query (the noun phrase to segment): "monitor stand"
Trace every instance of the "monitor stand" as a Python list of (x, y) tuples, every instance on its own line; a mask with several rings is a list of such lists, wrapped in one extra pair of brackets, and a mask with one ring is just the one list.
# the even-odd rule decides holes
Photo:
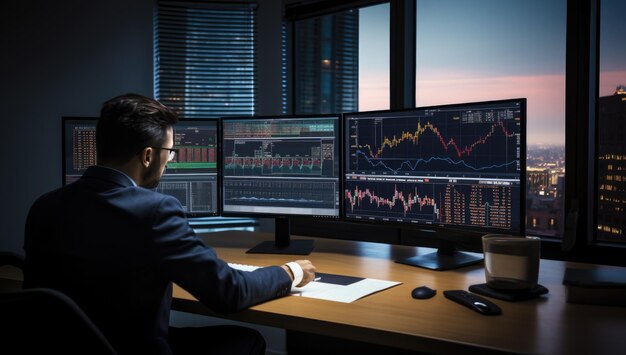
[(446, 245), (441, 245), (436, 252), (420, 255), (405, 259), (395, 261), (398, 263), (425, 268), (440, 271), (454, 269), (480, 263), (483, 259), (483, 257), (461, 252), (455, 249), (450, 243)]
[(247, 253), (274, 254), (307, 255), (311, 253), (314, 247), (313, 240), (291, 240), (290, 235), (290, 222), (288, 217), (275, 217), (275, 241), (265, 241), (247, 251)]

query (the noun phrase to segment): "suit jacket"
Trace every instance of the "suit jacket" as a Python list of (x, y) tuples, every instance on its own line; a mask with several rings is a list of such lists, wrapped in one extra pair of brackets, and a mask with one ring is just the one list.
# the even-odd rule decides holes
[(217, 313), (235, 312), (261, 302), (286, 295), (290, 292), (291, 281), (286, 272), (278, 266), (263, 268), (247, 273), (232, 269), (198, 238), (189, 225), (181, 205), (176, 198), (136, 186), (128, 176), (113, 169), (95, 166), (89, 168), (77, 182), (43, 195), (32, 206), (26, 221), (24, 249), (26, 253), (24, 280), (24, 287), (51, 287), (66, 293), (80, 305), (120, 353), (170, 353), (167, 337), (173, 281)]

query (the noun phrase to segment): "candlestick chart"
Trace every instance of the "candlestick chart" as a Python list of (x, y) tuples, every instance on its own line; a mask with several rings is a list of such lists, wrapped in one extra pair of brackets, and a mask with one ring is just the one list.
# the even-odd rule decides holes
[(523, 171), (524, 132), (523, 111), (514, 101), (495, 104), (455, 105), (405, 110), (349, 114), (344, 117), (346, 149), (345, 153), (344, 204), (347, 219), (364, 219), (419, 224), (418, 223), (512, 229), (519, 228), (521, 175)]

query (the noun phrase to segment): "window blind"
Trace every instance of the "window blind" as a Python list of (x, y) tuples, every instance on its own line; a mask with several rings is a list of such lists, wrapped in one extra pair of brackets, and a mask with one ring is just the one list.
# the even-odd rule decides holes
[(256, 49), (256, 8), (254, 4), (246, 3), (199, 3), (164, 1), (157, 4), (154, 23), (155, 81), (155, 97), (164, 104), (176, 110), (183, 118), (200, 118), (245, 115), (254, 115), (257, 106)]

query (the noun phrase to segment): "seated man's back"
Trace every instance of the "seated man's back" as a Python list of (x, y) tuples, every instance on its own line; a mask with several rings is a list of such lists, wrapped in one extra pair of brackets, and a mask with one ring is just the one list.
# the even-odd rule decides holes
[[(189, 225), (182, 207), (176, 198), (152, 191), (158, 184), (166, 164), (174, 155), (172, 126), (177, 120), (175, 114), (157, 102), (138, 95), (130, 94), (115, 98), (104, 104), (97, 129), (98, 166), (91, 166), (77, 182), (43, 195), (32, 206), (26, 222), (25, 239), (26, 261), (24, 287), (50, 287), (64, 292), (76, 301), (120, 353), (171, 353), (168, 338), (169, 316), (173, 281), (216, 312), (234, 312), (267, 300), (287, 295), (291, 289), (293, 276), (287, 266), (272, 266), (245, 273), (232, 269), (198, 238)], [(304, 284), (314, 278), (314, 267), (307, 261), (296, 261), (304, 270)]]

